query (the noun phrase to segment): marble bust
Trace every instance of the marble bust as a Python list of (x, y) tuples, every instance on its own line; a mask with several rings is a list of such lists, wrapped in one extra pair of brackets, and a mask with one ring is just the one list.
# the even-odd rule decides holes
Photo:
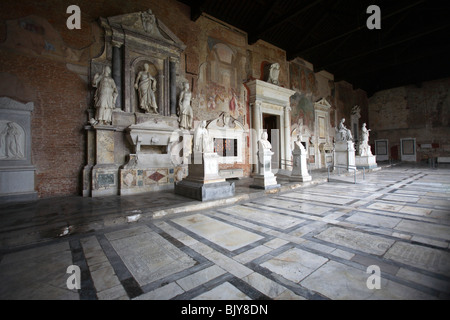
[(96, 109), (96, 113), (95, 120), (102, 124), (110, 124), (112, 121), (112, 111), (114, 110), (116, 101), (118, 95), (118, 91), (115, 83), (111, 75), (111, 70), (109, 66), (105, 66), (103, 70), (102, 74), (96, 73), (93, 80), (92, 85), (95, 88), (97, 88), (94, 98), (94, 105)]
[(148, 63), (144, 63), (144, 70), (139, 72), (136, 78), (135, 85), (135, 89), (138, 90), (139, 96), (139, 105), (146, 113), (150, 113), (152, 109), (153, 113), (158, 113), (158, 108), (155, 97), (155, 93), (157, 85), (157, 81), (151, 74), (149, 70), (150, 67)]
[(278, 76), (279, 78), (280, 67), (279, 63), (274, 63), (270, 65), (269, 76), (267, 82), (277, 85), (279, 85)]
[(261, 138), (262, 139), (258, 140), (258, 154), (259, 162), (264, 165), (264, 155), (268, 155), (267, 154), (271, 155), (274, 153), (270, 150), (272, 149), (272, 145), (271, 144), (268, 140), (268, 133), (264, 131), (261, 136)]
[(179, 119), (178, 120), (180, 128), (189, 130), (192, 128), (193, 112), (191, 105), (191, 98), (192, 94), (189, 89), (189, 84), (190, 83), (186, 82), (184, 84), (184, 88), (179, 97), (178, 112)]
[(304, 152), (306, 151), (304, 146), (303, 145), (301, 139), (302, 141), (302, 136), (301, 134), (297, 134), (296, 140), (294, 142), (294, 151), (299, 151)]
[(336, 130), (337, 130), (337, 140), (340, 141), (352, 141), (353, 138), (352, 135), (351, 131), (345, 127), (344, 122), (345, 122), (345, 118), (343, 118), (340, 122)]

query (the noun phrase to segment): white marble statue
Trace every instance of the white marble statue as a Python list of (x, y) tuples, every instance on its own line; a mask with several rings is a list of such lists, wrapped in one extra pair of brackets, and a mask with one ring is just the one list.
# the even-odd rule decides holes
[[(0, 133), (0, 159), (20, 159), (24, 158), (24, 139), (22, 138), (22, 134), (20, 130), (16, 126), (18, 125), (13, 122), (7, 122), (3, 129)], [(1, 129), (1, 123), (0, 126)]]
[(266, 155), (269, 153), (273, 154), (271, 150), (272, 149), (272, 145), (271, 144), (268, 140), (268, 133), (264, 131), (261, 136), (261, 138), (262, 139), (258, 140), (258, 158), (261, 165), (263, 165), (265, 164), (264, 159), (264, 155)]
[(279, 84), (278, 77), (279, 77), (280, 67), (279, 63), (274, 63), (270, 65), (269, 76), (267, 82), (277, 85)]
[(197, 152), (209, 153), (213, 152), (213, 146), (212, 141), (206, 128), (206, 122), (204, 119), (196, 129), (195, 128), (194, 135), (194, 151)]
[(369, 140), (369, 131), (371, 131), (371, 129), (367, 129), (366, 127), (366, 123), (363, 123), (361, 130), (361, 140), (359, 146), (359, 156), (372, 156), (371, 147), (370, 149)]
[(302, 136), (299, 132), (297, 135), (297, 139), (294, 142), (294, 151), (299, 151), (299, 149), (302, 153), (306, 152), (306, 150), (302, 143)]
[(344, 122), (345, 122), (345, 118), (343, 118), (340, 122), (336, 130), (337, 130), (337, 140), (340, 141), (352, 141), (353, 138), (352, 135), (351, 131), (345, 127)]
[(105, 66), (103, 70), (102, 74), (96, 73), (93, 80), (92, 85), (95, 88), (97, 88), (94, 98), (94, 104), (96, 111), (95, 120), (102, 124), (110, 124), (112, 121), (112, 111), (114, 110), (116, 101), (118, 94), (117, 88), (115, 83), (111, 75), (111, 70), (109, 66)]
[(155, 97), (155, 93), (157, 85), (157, 81), (151, 74), (149, 70), (150, 67), (148, 63), (144, 63), (144, 71), (140, 71), (137, 76), (135, 83), (135, 89), (137, 89), (139, 93), (139, 102), (140, 100), (139, 106), (148, 113), (149, 113), (152, 109), (154, 113), (158, 113), (158, 108)]
[(178, 110), (178, 116), (179, 116), (178, 120), (180, 128), (190, 130), (192, 127), (193, 115), (193, 111), (191, 105), (191, 98), (192, 94), (189, 89), (189, 83), (185, 81), (183, 90), (180, 95), (179, 99)]

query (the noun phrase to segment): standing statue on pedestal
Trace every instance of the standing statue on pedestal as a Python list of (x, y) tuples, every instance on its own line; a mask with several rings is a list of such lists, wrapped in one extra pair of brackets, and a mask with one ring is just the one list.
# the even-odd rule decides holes
[(369, 131), (371, 131), (371, 129), (367, 129), (366, 127), (366, 123), (363, 123), (361, 130), (361, 140), (359, 146), (359, 156), (372, 156), (371, 149), (369, 143)]
[(115, 83), (111, 75), (111, 70), (109, 66), (105, 66), (103, 70), (102, 74), (95, 74), (92, 84), (93, 88), (97, 88), (94, 98), (94, 104), (96, 111), (95, 120), (99, 121), (102, 124), (111, 124), (112, 120), (112, 111), (114, 110), (116, 101), (118, 95), (118, 91)]
[(192, 94), (189, 90), (189, 84), (190, 83), (186, 82), (184, 84), (184, 88), (180, 95), (179, 99), (178, 110), (178, 116), (179, 116), (178, 120), (180, 128), (183, 129), (189, 130), (192, 128), (193, 112), (191, 105), (191, 98)]
[(352, 141), (353, 138), (352, 135), (351, 131), (345, 127), (344, 122), (345, 122), (345, 118), (343, 118), (340, 122), (336, 130), (337, 130), (337, 140), (342, 141)]
[(139, 72), (135, 82), (135, 89), (137, 89), (139, 93), (139, 99), (140, 103), (139, 106), (148, 113), (149, 113), (152, 109), (154, 113), (158, 113), (158, 108), (155, 97), (155, 93), (157, 85), (157, 81), (151, 74), (149, 70), (149, 64), (145, 63), (144, 66), (144, 71)]
[(206, 128), (206, 122), (204, 119), (196, 129), (195, 128), (194, 135), (194, 151), (197, 152), (208, 153), (212, 153), (213, 151), (213, 146), (207, 129)]
[(280, 187), (280, 186), (277, 182), (275, 175), (271, 172), (271, 165), (272, 155), (275, 153), (271, 150), (272, 146), (268, 139), (268, 134), (264, 131), (261, 135), (261, 137), (258, 141), (258, 149), (257, 153), (258, 159), (259, 164), (257, 169), (258, 171), (253, 177), (253, 184), (249, 187), (263, 189), (267, 190)]

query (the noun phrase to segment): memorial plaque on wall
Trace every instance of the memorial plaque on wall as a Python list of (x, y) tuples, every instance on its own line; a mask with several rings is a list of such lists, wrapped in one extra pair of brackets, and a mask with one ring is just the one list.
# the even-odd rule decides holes
[(414, 151), (415, 145), (415, 140), (411, 139), (409, 140), (402, 140), (402, 151), (403, 155), (414, 155), (415, 153), (415, 149)]
[(387, 141), (376, 141), (376, 155), (387, 155)]

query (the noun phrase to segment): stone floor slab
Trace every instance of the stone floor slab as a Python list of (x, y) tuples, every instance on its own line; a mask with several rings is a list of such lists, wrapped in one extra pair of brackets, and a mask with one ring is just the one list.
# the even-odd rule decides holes
[(5, 300), (26, 299), (51, 299), (78, 300), (79, 296), (77, 290), (68, 290), (66, 282), (69, 276), (66, 272), (68, 267), (73, 264), (71, 252), (68, 242), (60, 243), (42, 246), (38, 248), (21, 251), (5, 255), (1, 261), (0, 266), (0, 299)]
[(318, 255), (297, 248), (293, 248), (261, 264), (261, 266), (266, 268), (282, 276), (287, 279), (297, 283), (307, 276), (326, 262), (328, 261), (328, 259)]
[(337, 227), (330, 227), (324, 231), (314, 237), (323, 240), (329, 242), (333, 244), (337, 244), (357, 250), (372, 254), (379, 255), (384, 254), (389, 247), (394, 243), (394, 240), (357, 231), (355, 231)]
[(252, 221), (282, 229), (286, 229), (301, 223), (305, 220), (294, 217), (285, 215), (274, 212), (270, 212), (256, 208), (245, 206), (232, 206), (234, 207), (222, 208), (220, 211), (224, 212), (248, 219)]
[(433, 299), (433, 297), (422, 292), (381, 277), (380, 285), (380, 289), (369, 289), (367, 285), (367, 280), (371, 274), (363, 270), (348, 266), (338, 262), (330, 261), (324, 265), (302, 281), (300, 283), (302, 286), (319, 293), (331, 299), (340, 300), (377, 300), (381, 299), (385, 300), (398, 299), (415, 299), (419, 300), (428, 299)]
[(185, 217), (174, 219), (174, 222), (193, 232), (214, 243), (228, 250), (232, 251), (240, 248), (262, 239), (264, 237), (248, 231), (209, 217), (201, 214), (196, 214)]
[(207, 292), (200, 294), (192, 300), (252, 300), (248, 296), (228, 282), (226, 282), (212, 289)]
[(450, 273), (450, 253), (447, 251), (431, 248), (419, 245), (402, 242), (397, 242), (385, 253), (384, 258), (396, 261), (408, 265), (444, 275), (449, 277)]
[(188, 268), (195, 265), (196, 261), (191, 258), (159, 235), (148, 228), (139, 228), (139, 232), (135, 229), (128, 233), (131, 235), (127, 237), (118, 237), (118, 233), (124, 234), (120, 231), (105, 234), (108, 239), (115, 239), (110, 241), (116, 251), (139, 284), (144, 285), (165, 277)]
[(356, 222), (357, 223), (371, 225), (378, 227), (389, 228), (393, 228), (402, 220), (398, 218), (384, 216), (382, 215), (372, 214), (360, 212), (356, 212), (346, 219), (346, 221)]

